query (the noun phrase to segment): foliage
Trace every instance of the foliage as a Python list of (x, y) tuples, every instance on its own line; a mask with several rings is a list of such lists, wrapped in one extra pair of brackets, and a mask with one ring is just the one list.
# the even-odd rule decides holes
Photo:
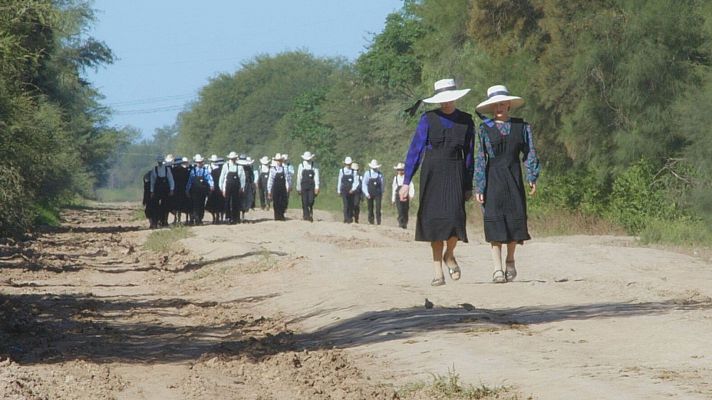
[(41, 204), (54, 206), (74, 197), (77, 193), (90, 196), (94, 187), (103, 182), (116, 145), (128, 140), (123, 131), (106, 126), (107, 111), (98, 106), (99, 93), (82, 77), (84, 71), (113, 61), (113, 56), (109, 48), (101, 42), (86, 36), (87, 28), (93, 19), (93, 13), (86, 1), (74, 0), (53, 1), (45, 0), (10, 0), (4, 2), (0, 16), (0, 156), (8, 167), (0, 170), (0, 179), (4, 182), (14, 182), (16, 186), (5, 191), (7, 202), (3, 207), (13, 208), (1, 222), (0, 235), (19, 234), (27, 230), (37, 210), (45, 209)]

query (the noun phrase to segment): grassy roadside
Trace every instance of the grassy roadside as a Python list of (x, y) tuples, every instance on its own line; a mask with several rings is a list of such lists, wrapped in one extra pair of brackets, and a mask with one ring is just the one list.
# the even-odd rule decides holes
[(525, 397), (513, 388), (505, 386), (490, 387), (483, 385), (477, 386), (461, 384), (459, 375), (453, 370), (448, 370), (448, 375), (442, 375), (432, 374), (432, 382), (418, 382), (407, 385), (398, 391), (399, 398), (406, 400), (495, 400), (532, 400), (531, 396)]
[(194, 235), (188, 227), (182, 226), (178, 226), (165, 229), (155, 230), (149, 234), (143, 246), (147, 250), (157, 252), (166, 252), (177, 249), (176, 246), (180, 246), (176, 242), (179, 240), (194, 236)]

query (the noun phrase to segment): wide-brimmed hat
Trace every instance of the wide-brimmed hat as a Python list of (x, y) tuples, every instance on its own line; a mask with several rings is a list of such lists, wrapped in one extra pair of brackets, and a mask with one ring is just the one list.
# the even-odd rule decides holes
[(175, 166), (176, 165), (180, 165), (183, 161), (183, 157), (181, 156), (176, 156), (173, 160), (172, 164)]
[(405, 164), (402, 162), (398, 162), (394, 167), (395, 170), (404, 170), (405, 168)]
[(164, 160), (164, 156), (160, 154), (157, 154), (155, 157), (155, 161), (158, 162), (163, 162)]
[(248, 165), (250, 164), (247, 159), (247, 155), (243, 154), (240, 154), (238, 158), (237, 164), (240, 165)]
[(249, 156), (248, 156), (245, 161), (246, 166), (247, 165), (250, 165), (254, 163), (254, 160)]
[(268, 156), (264, 156), (259, 160), (261, 164), (265, 165), (269, 163), (270, 162), (270, 158)]
[(434, 84), (434, 95), (421, 101), (425, 103), (444, 103), (456, 100), (466, 95), (472, 89), (457, 89), (454, 79), (448, 79), (437, 80)]
[(311, 151), (307, 151), (301, 155), (301, 158), (304, 160), (308, 161), (312, 160), (315, 156), (316, 155), (310, 152)]
[(345, 164), (352, 164), (353, 162), (352, 158), (349, 156), (345, 157), (345, 158), (343, 162)]
[(173, 162), (175, 158), (172, 154), (169, 154), (165, 156), (164, 162), (168, 163), (172, 163)]
[(198, 163), (203, 162), (205, 161), (203, 157), (199, 154), (196, 154), (193, 159), (194, 162)]
[(487, 89), (487, 99), (476, 106), (476, 110), (480, 112), (492, 112), (495, 104), (508, 101), (511, 101), (511, 109), (517, 108), (523, 105), (524, 101), (521, 97), (511, 96), (508, 89), (502, 85), (495, 85)]
[(228, 160), (229, 159), (234, 159), (238, 158), (238, 154), (236, 152), (232, 151), (227, 155)]
[(284, 160), (284, 156), (280, 153), (276, 153), (274, 157), (272, 159), (276, 161), (282, 161)]
[(352, 164), (351, 162), (351, 169), (354, 170), (359, 170), (360, 167), (358, 163), (357, 162), (353, 162)]
[(368, 166), (373, 169), (377, 169), (381, 167), (381, 164), (378, 163), (376, 159), (372, 159)]
[(282, 154), (283, 160), (284, 161), (288, 160), (289, 157), (287, 153), (283, 153), (285, 154)]
[(212, 154), (209, 159), (210, 162), (216, 162), (220, 161), (220, 160), (216, 154)]

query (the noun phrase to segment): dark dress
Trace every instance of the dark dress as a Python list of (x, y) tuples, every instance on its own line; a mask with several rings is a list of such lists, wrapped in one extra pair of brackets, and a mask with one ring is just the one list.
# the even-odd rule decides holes
[[(417, 216), (415, 241), (444, 241), (454, 236), (467, 243), (465, 204), (465, 191), (471, 190), (471, 175), (466, 168), (466, 158), (473, 141), (474, 124), (471, 115), (458, 110), (448, 115), (436, 110), (425, 113), (429, 127), (427, 144), (423, 156), (420, 179), (420, 203)], [(452, 124), (451, 128), (446, 128), (439, 117), (447, 118)]]
[(207, 203), (205, 209), (215, 215), (224, 212), (224, 198), (221, 190), (218, 186), (221, 172), (221, 167), (211, 169), (211, 174), (214, 184), (214, 190), (208, 196)]
[(255, 195), (254, 190), (254, 172), (252, 166), (246, 164), (243, 168), (245, 175), (245, 182), (246, 180), (244, 191), (241, 197), (241, 204), (240, 209), (243, 213), (248, 211), (253, 208)]
[(526, 200), (521, 167), (519, 158), (526, 144), (523, 139), (524, 120), (512, 118), (510, 135), (502, 135), (497, 128), (485, 125), (487, 135), (495, 156), (487, 159), (487, 166), (486, 170), (487, 184), (485, 191), (484, 216), (484, 229), (486, 241), (506, 243), (513, 242), (522, 242), (531, 238), (528, 232), (527, 223)]

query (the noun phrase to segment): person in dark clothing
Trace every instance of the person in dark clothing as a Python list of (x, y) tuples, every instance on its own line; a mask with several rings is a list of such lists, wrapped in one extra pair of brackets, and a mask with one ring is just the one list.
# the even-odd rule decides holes
[(396, 171), (396, 175), (393, 180), (392, 187), (391, 203), (395, 205), (398, 213), (398, 224), (400, 228), (407, 229), (409, 217), (409, 211), (410, 201), (415, 195), (415, 186), (413, 182), (409, 185), (409, 192), (407, 197), (405, 200), (401, 200), (398, 194), (403, 183), (405, 172), (405, 164), (401, 162), (394, 167)]
[(192, 214), (192, 219), (195, 225), (202, 225), (203, 222), (206, 199), (209, 193), (214, 191), (215, 187), (211, 172), (210, 167), (204, 165), (204, 158), (199, 154), (194, 155), (194, 166), (191, 170), (188, 181), (185, 187), (185, 192), (190, 198), (193, 205)]
[(169, 207), (168, 200), (174, 193), (175, 185), (170, 166), (173, 160), (173, 155), (168, 155), (164, 160), (159, 157), (157, 159), (157, 165), (151, 170), (150, 181), (150, 199), (154, 212), (152, 213), (151, 228), (155, 228), (168, 225), (167, 220), (169, 212)]
[(274, 219), (278, 221), (286, 221), (285, 214), (288, 205), (288, 193), (290, 189), (291, 176), (289, 176), (289, 171), (283, 164), (282, 166), (283, 156), (278, 152), (273, 159), (273, 164), (270, 170), (268, 185), (268, 198), (272, 200), (274, 212)]
[(307, 151), (301, 156), (303, 160), (300, 164), (297, 171), (297, 193), (301, 196), (303, 213), (303, 220), (313, 222), (313, 208), (316, 196), (318, 196), (320, 183), (319, 170), (314, 164), (315, 155), (308, 151)]
[(223, 222), (224, 216), (225, 203), (222, 191), (218, 187), (222, 168), (224, 161), (222, 158), (217, 157), (214, 153), (209, 160), (211, 162), (209, 166), (212, 179), (216, 189), (209, 193), (205, 209), (211, 213), (213, 225)]
[(267, 195), (267, 185), (269, 176), (270, 166), (270, 158), (267, 156), (263, 156), (260, 160), (260, 166), (258, 170), (257, 179), (257, 186), (259, 194), (260, 206), (262, 210), (269, 210), (271, 206), (271, 202)]
[(219, 186), (223, 193), (225, 200), (225, 211), (227, 220), (231, 224), (240, 223), (240, 199), (245, 186), (245, 180), (244, 169), (237, 164), (238, 155), (233, 151), (227, 156), (228, 162), (223, 165), (220, 177)]
[[(540, 171), (540, 166), (534, 144), (531, 126), (522, 119), (509, 116), (510, 111), (522, 105), (524, 101), (519, 97), (511, 96), (505, 86), (498, 85), (488, 88), (487, 99), (475, 107), (478, 112), (493, 114), (494, 120), (484, 117), (478, 133), (479, 148), (475, 164), (475, 177), (476, 199), (482, 205), (485, 238), (491, 245), (494, 269), (493, 278), (494, 283), (503, 283), (514, 280), (517, 274), (514, 257), (516, 246), (531, 238), (528, 232), (527, 221), (526, 195), (520, 159), (524, 162), (530, 196), (536, 193), (536, 184)], [(507, 253), (505, 263), (506, 271), (502, 269), (502, 243), (507, 245)]]
[(471, 115), (456, 109), (455, 101), (468, 93), (470, 89), (458, 90), (453, 79), (443, 79), (434, 83), (435, 94), (422, 102), (440, 104), (440, 109), (423, 113), (418, 124), (406, 157), (404, 179), (399, 195), (401, 200), (407, 200), (413, 176), (421, 164), (419, 206), (416, 224), (416, 241), (430, 241), (432, 251), (434, 275), (431, 285), (438, 286), (446, 284), (441, 264), (447, 265), (451, 280), (458, 280), (461, 276), (461, 270), (455, 259), (454, 250), (459, 240), (467, 243), (465, 201), (471, 198), (474, 144), (474, 124)]
[(153, 216), (155, 212), (151, 199), (151, 185), (150, 183), (151, 169), (144, 174), (143, 179), (143, 198), (142, 203), (144, 206), (144, 215), (149, 221), (151, 228), (153, 228)]
[(179, 224), (183, 221), (182, 214), (185, 214), (185, 222), (189, 222), (190, 218), (189, 214), (191, 201), (190, 198), (183, 189), (187, 185), (190, 172), (190, 161), (188, 158), (176, 157), (173, 163), (171, 170), (175, 183), (176, 190), (175, 194), (171, 199), (171, 211), (174, 215), (174, 224)]
[(351, 194), (351, 200), (352, 204), (351, 206), (353, 214), (353, 222), (359, 224), (360, 209), (360, 205), (362, 197), (362, 178), (359, 174), (360, 165), (355, 162), (351, 164), (351, 169), (353, 170), (354, 188)]
[(241, 194), (240, 203), (241, 221), (246, 222), (245, 216), (246, 212), (250, 210), (253, 207), (255, 194), (254, 181), (254, 172), (252, 167), (253, 161), (251, 158), (243, 154), (238, 157), (238, 166), (242, 169), (245, 176), (245, 185)]
[(374, 159), (369, 164), (370, 170), (365, 173), (362, 178), (362, 191), (367, 200), (368, 212), (368, 218), (369, 224), (377, 223), (377, 225), (381, 225), (381, 210), (382, 196), (385, 185), (384, 177), (380, 170), (381, 165)]
[(340, 169), (337, 182), (337, 194), (342, 198), (343, 210), (343, 223), (353, 223), (353, 195), (356, 191), (357, 183), (354, 178), (355, 175), (351, 167), (352, 167), (353, 161), (351, 157), (346, 157), (343, 162), (344, 166)]

